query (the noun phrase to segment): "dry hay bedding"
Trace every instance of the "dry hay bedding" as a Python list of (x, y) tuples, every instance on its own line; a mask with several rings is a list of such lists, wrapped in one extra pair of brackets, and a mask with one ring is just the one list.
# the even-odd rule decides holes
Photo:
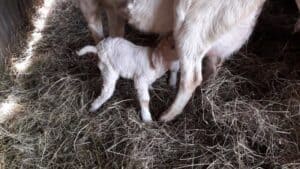
[[(1, 101), (12, 92), (21, 99), (21, 103), (25, 106), (24, 113), (13, 120), (7, 122), (0, 127), (0, 158), (3, 168), (149, 168), (300, 168), (300, 158), (299, 150), (300, 118), (300, 85), (299, 62), (296, 43), (298, 39), (294, 35), (290, 35), (296, 11), (291, 5), (282, 0), (275, 3), (268, 3), (253, 37), (247, 46), (232, 59), (225, 64), (215, 79), (208, 82), (198, 89), (182, 115), (172, 122), (147, 124), (142, 123), (138, 114), (138, 107), (132, 82), (125, 80), (120, 80), (113, 98), (95, 115), (91, 116), (87, 111), (87, 107), (100, 91), (101, 83), (100, 73), (96, 66), (96, 60), (92, 56), (78, 57), (74, 51), (86, 44), (92, 43), (85, 23), (78, 8), (70, 1), (60, 1), (47, 20), (47, 26), (43, 33), (43, 37), (35, 47), (35, 57), (37, 61), (29, 74), (16, 81), (7, 67), (1, 77)], [(154, 89), (151, 93), (151, 108), (156, 117), (170, 104), (176, 93), (168, 87), (165, 76), (155, 84)], [(149, 44), (144, 36), (137, 36), (132, 30), (126, 36), (139, 44)], [(21, 54), (16, 51), (22, 51), (24, 44), (20, 43), (15, 45), (19, 49), (6, 56), (14, 56)]]

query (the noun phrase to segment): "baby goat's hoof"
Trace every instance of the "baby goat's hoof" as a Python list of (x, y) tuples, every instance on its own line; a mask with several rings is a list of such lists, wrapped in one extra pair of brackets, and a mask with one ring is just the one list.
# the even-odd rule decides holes
[(173, 90), (177, 89), (177, 88), (176, 84), (169, 84), (169, 85)]
[(172, 89), (176, 89), (177, 87), (177, 78), (171, 77), (169, 79), (168, 85), (169, 83), (169, 85)]
[(152, 123), (153, 121), (151, 118), (149, 119), (142, 119), (144, 123)]
[(141, 112), (141, 116), (143, 117), (141, 117), (143, 122), (148, 123), (154, 122), (153, 121), (150, 113), (145, 113)]
[(146, 123), (150, 123), (153, 122), (152, 117), (151, 119), (151, 115), (150, 117), (142, 117), (142, 121)]

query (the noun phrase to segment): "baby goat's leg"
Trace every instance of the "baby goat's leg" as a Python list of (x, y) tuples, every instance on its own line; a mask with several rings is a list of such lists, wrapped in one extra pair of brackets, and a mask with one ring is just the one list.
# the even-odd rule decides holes
[(141, 109), (141, 116), (143, 121), (146, 122), (151, 122), (152, 120), (151, 114), (149, 108), (150, 95), (149, 94), (149, 84), (147, 84), (145, 80), (140, 78), (136, 78), (138, 79), (135, 79), (135, 87), (137, 91), (138, 97), (140, 103)]
[(177, 80), (177, 76), (179, 69), (179, 62), (174, 62), (176, 63), (172, 63), (170, 71), (169, 85), (173, 88), (175, 89), (176, 88)]
[(112, 70), (105, 70), (107, 71), (102, 71), (103, 79), (103, 87), (100, 96), (98, 96), (96, 100), (91, 104), (90, 112), (94, 112), (98, 109), (112, 96), (115, 89), (116, 83), (119, 77), (119, 75), (115, 72)]
[(176, 88), (177, 78), (177, 72), (175, 71), (171, 71), (170, 73), (169, 86), (171, 86), (174, 90)]

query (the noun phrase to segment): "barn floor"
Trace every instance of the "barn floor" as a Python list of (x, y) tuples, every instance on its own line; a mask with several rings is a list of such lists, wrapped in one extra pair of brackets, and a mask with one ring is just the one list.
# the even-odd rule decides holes
[[(283, 168), (300, 168), (300, 52), (299, 48), (300, 40), (299, 34), (293, 34), (293, 27), (299, 14), (293, 0), (274, 0), (267, 3), (252, 37), (246, 46), (221, 68), (216, 78), (208, 81), (197, 91), (183, 113), (175, 121), (168, 123), (155, 122), (151, 124), (145, 124), (141, 122), (138, 111), (139, 109), (135, 91), (132, 82), (127, 80), (119, 80), (114, 97), (95, 114), (90, 114), (87, 110), (90, 102), (100, 93), (101, 83), (100, 73), (96, 66), (96, 58), (92, 56), (79, 58), (74, 51), (87, 44), (91, 44), (92, 40), (79, 10), (72, 0), (63, 0), (58, 2), (47, 18), (46, 26), (42, 33), (42, 37), (33, 48), (33, 57), (35, 61), (28, 74), (16, 76), (11, 70), (10, 59), (21, 57), (26, 45), (26, 37), (30, 32), (20, 32), (19, 39), (10, 49), (6, 61), (4, 72), (0, 77), (0, 103), (13, 96), (22, 107), (22, 113), (10, 120), (0, 125), (0, 168), (108, 168), (200, 168), (215, 169), (226, 168), (231, 169), (262, 168), (266, 169)], [(168, 87), (165, 76), (154, 84), (154, 89), (151, 93), (151, 109), (155, 118), (170, 105), (176, 93)], [(152, 35), (145, 36), (128, 29), (127, 37), (138, 44), (152, 45), (156, 37)]]

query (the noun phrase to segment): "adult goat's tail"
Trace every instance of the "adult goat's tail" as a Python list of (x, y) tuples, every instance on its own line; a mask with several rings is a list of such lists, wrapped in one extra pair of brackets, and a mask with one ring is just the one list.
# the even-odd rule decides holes
[(86, 54), (89, 53), (93, 53), (97, 54), (97, 48), (94, 46), (88, 45), (86, 46), (81, 49), (81, 50), (76, 52), (77, 54), (77, 55), (81, 56)]

